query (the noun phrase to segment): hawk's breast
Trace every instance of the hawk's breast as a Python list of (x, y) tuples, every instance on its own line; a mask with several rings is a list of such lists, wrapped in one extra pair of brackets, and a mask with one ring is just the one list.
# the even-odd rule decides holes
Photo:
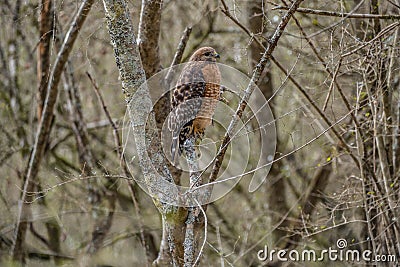
[(218, 102), (220, 97), (220, 88), (221, 76), (217, 65), (213, 63), (211, 64), (206, 64), (202, 69), (203, 76), (205, 81), (205, 87), (201, 107), (193, 123), (195, 132), (200, 131), (202, 132), (207, 127), (211, 124), (214, 113)]

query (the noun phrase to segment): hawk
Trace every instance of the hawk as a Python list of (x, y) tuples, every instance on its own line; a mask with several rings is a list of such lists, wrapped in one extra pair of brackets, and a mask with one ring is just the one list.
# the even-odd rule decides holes
[(193, 136), (198, 140), (203, 138), (205, 129), (212, 123), (212, 118), (219, 100), (221, 91), (220, 88), (221, 75), (216, 60), (220, 55), (211, 47), (203, 47), (195, 51), (184, 68), (172, 93), (171, 100), (171, 106), (172, 110), (169, 116), (168, 123), (168, 127), (172, 134), (171, 154), (173, 163), (179, 146), (179, 153), (183, 152), (183, 146), (185, 142), (189, 137)]

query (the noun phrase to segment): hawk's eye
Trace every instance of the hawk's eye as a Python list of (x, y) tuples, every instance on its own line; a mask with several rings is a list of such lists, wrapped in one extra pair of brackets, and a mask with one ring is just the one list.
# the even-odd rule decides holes
[(203, 55), (208, 56), (212, 55), (211, 54), (210, 52), (207, 52)]

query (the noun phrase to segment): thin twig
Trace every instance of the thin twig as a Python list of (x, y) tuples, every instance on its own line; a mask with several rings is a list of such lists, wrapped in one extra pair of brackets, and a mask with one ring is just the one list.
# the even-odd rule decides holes
[(186, 27), (185, 31), (183, 33), (179, 43), (175, 54), (172, 62), (169, 69), (167, 74), (165, 78), (166, 85), (169, 86), (170, 82), (171, 84), (173, 66), (174, 66), (180, 63), (182, 59), (183, 55), (185, 49), (191, 33), (192, 32), (192, 28), (190, 27)]
[(196, 189), (199, 190), (205, 187), (209, 187), (210, 185), (214, 185), (220, 183), (237, 179), (246, 175), (252, 174), (256, 172), (261, 169), (271, 165), (295, 153), (308, 146), (317, 140), (324, 135), (334, 127), (340, 123), (350, 115), (351, 111), (344, 115), (338, 120), (334, 123), (330, 125), (320, 133), (316, 136), (297, 148), (277, 158), (272, 161), (265, 164), (257, 167), (249, 171), (240, 174), (216, 181), (213, 181), (203, 185), (198, 186)]
[[(328, 65), (324, 60), (320, 54), (315, 47), (312, 41), (306, 34), (300, 23), (294, 15), (293, 18), (296, 24), (300, 30), (302, 34), (310, 46), (313, 52), (317, 57), (321, 63), (324, 67), (325, 71), (328, 73), (332, 80), (326, 99), (323, 106), (322, 111), (325, 111), (327, 105), (331, 94), (333, 90), (333, 85), (335, 85), (348, 111), (352, 110), (350, 104), (345, 96), (341, 87), (336, 78), (339, 72), (341, 66), (342, 60), (342, 58), (339, 59), (339, 62), (336, 69), (332, 74), (332, 72), (328, 67)], [(351, 116), (354, 123), (355, 124), (358, 135), (358, 136), (362, 137), (362, 133), (358, 130), (360, 129), (359, 123), (354, 113), (352, 113)]]
[[(120, 138), (118, 129), (109, 112), (106, 105), (103, 97), (96, 82), (92, 77), (89, 72), (86, 72), (87, 75), (92, 84), (96, 94), (102, 106), (103, 110), (106, 115), (107, 119), (113, 130), (114, 140), (117, 147), (116, 149), (117, 155), (120, 160), (120, 164), (122, 165), (123, 172), (126, 177), (133, 178), (131, 174), (128, 169), (125, 157), (122, 150), (122, 143)], [(133, 203), (135, 208), (135, 212), (138, 219), (139, 229), (141, 241), (143, 247), (146, 251), (146, 256), (149, 257), (149, 252), (144, 233), (144, 225), (142, 219), (140, 207), (136, 194), (137, 194), (134, 186), (133, 179), (127, 179), (128, 186), (131, 197)]]
[[(89, 136), (83, 114), (82, 107), (81, 99), (75, 80), (73, 67), (71, 62), (67, 62), (63, 77), (64, 87), (68, 95), (67, 99), (67, 103), (71, 125), (72, 130), (76, 140), (77, 147), (80, 163), (87, 165), (88, 170), (96, 168), (96, 164), (97, 160), (94, 154), (90, 148), (90, 142), (88, 136)], [(55, 149), (56, 145), (52, 147)]]
[(185, 49), (191, 33), (192, 31), (192, 27), (186, 27), (185, 30), (182, 35), (172, 62), (170, 67), (171, 67), (180, 63), (182, 59), (183, 55)]
[(66, 34), (64, 41), (58, 54), (50, 74), (44, 107), (38, 128), (33, 148), (30, 157), (26, 172), (24, 184), (24, 190), (18, 205), (17, 218), (13, 241), (13, 245), (10, 252), (16, 260), (22, 257), (21, 245), (25, 238), (26, 230), (26, 224), (21, 226), (21, 218), (25, 210), (27, 213), (29, 209), (25, 203), (26, 199), (26, 191), (30, 190), (33, 184), (33, 181), (37, 176), (44, 152), (47, 141), (50, 134), (54, 108), (57, 101), (58, 91), (58, 85), (69, 55), (72, 50), (74, 43), (83, 24), (89, 12), (94, 0), (84, 0), (80, 6)]
[(117, 148), (118, 154), (121, 154), (122, 153), (121, 149), (122, 145), (121, 141), (119, 139), (118, 133), (118, 129), (110, 114), (97, 84), (92, 77), (89, 72), (86, 72), (87, 75), (92, 84), (97, 97), (100, 102), (102, 106), (102, 108), (107, 118), (109, 123), (111, 126), (113, 130), (114, 136), (117, 142), (118, 146)]
[[(332, 79), (332, 80), (329, 87), (327, 96), (326, 96), (322, 109), (322, 111), (325, 111), (327, 107), (330, 97), (333, 91), (334, 85), (336, 81), (336, 78), (338, 74), (342, 63), (342, 59), (340, 59), (333, 74)], [(330, 71), (327, 72), (331, 73)]]
[[(221, 2), (223, 6), (223, 8), (221, 8), (221, 12), (222, 12), (229, 18), (244, 31), (251, 37), (253, 37), (253, 33), (249, 30), (234, 17), (230, 12), (224, 0), (221, 0)], [(255, 38), (256, 42), (263, 47), (263, 45), (259, 42), (257, 38)]]
[(389, 25), (385, 28), (380, 31), (376, 36), (369, 41), (364, 43), (356, 48), (340, 56), (343, 58), (344, 58), (351, 55), (355, 53), (359, 50), (365, 47), (370, 44), (374, 43), (374, 42), (382, 37), (386, 34), (395, 29), (400, 25), (400, 22), (396, 22)]
[[(386, 15), (378, 14), (380, 15), (374, 14), (366, 14), (350, 13), (346, 13), (329, 11), (321, 10), (306, 8), (299, 8), (298, 7), (297, 12), (301, 13), (317, 15), (323, 16), (340, 17), (364, 19), (376, 19), (391, 20), (395, 20), (400, 19), (400, 15), (390, 14), (384, 14)], [(290, 7), (273, 4), (277, 6), (270, 9), (272, 10), (288, 10), (289, 8)]]
[(216, 232), (218, 244), (218, 253), (220, 257), (220, 266), (223, 267), (225, 266), (223, 251), (222, 243), (221, 238), (220, 229), (219, 225), (216, 225)]
[[(295, 86), (302, 94), (308, 101), (327, 124), (328, 126), (333, 125), (332, 123), (321, 109), (314, 103), (310, 97), (304, 89), (293, 77), (289, 75), (288, 77)], [(350, 156), (356, 164), (359, 168), (360, 166), (359, 162), (358, 160), (351, 151), (349, 147), (343, 138), (339, 133), (333, 126), (331, 129), (334, 134), (341, 142), (341, 143)], [(284, 73), (288, 76), (287, 72), (283, 66), (273, 57), (271, 57), (271, 61)], [(352, 114), (353, 110), (350, 110), (350, 115)]]
[[(25, 203), (30, 204), (31, 204), (43, 197), (48, 193), (53, 190), (61, 186), (78, 181), (83, 181), (87, 180), (104, 178), (113, 179), (122, 179), (131, 180), (131, 178), (120, 175), (113, 175), (105, 174), (101, 176), (97, 175), (85, 176), (79, 176), (59, 183), (39, 191), (28, 191), (27, 190), (26, 195), (31, 197), (36, 196), (30, 201)], [(24, 190), (21, 188), (17, 188), (22, 191)]]
[[(287, 24), (294, 13), (300, 4), (304, 0), (296, 0), (291, 6), (287, 13), (283, 16), (281, 21), (270, 40), (269, 41), (269, 45), (262, 56), (254, 71), (250, 82), (244, 93), (243, 97), (240, 102), (233, 118), (227, 130), (214, 162), (215, 162), (210, 176), (209, 181), (212, 182), (216, 180), (224, 157), (232, 136), (237, 125), (239, 121), (242, 116), (244, 110), (251, 95), (255, 88), (257, 82), (268, 61), (272, 56), (272, 52), (273, 52)], [(226, 8), (224, 14), (230, 14)], [(243, 29), (248, 32), (250, 32), (244, 27), (240, 27)], [(224, 7), (227, 7), (223, 0), (220, 1), (223, 2)], [(229, 18), (233, 18), (231, 14)]]
[[(306, 98), (308, 101), (313, 107), (317, 112), (324, 120), (328, 125), (333, 125), (325, 115), (322, 110), (320, 110), (318, 106), (314, 103), (310, 97), (297, 81), (290, 74), (271, 54), (270, 60), (284, 73), (296, 87)], [(229, 10), (225, 10), (229, 15), (227, 15), (231, 20), (247, 33), (250, 37), (254, 38), (254, 39), (259, 46), (265, 48), (261, 42), (242, 24), (232, 16), (229, 14)], [(347, 144), (345, 142), (343, 138), (333, 126), (332, 130), (336, 137), (340, 140), (343, 145), (345, 149), (356, 163), (357, 166), (360, 167), (360, 165), (358, 161), (351, 151)], [(225, 0), (220, 0), (223, 1)]]
[(193, 266), (197, 266), (196, 265), (199, 261), (205, 246), (207, 239), (207, 229), (208, 223), (207, 216), (205, 211), (197, 200), (198, 199), (194, 199), (198, 207), (201, 211), (204, 217), (204, 238), (203, 243), (199, 250), (198, 255), (193, 265)]
[[(348, 17), (349, 16), (345, 16), (338, 21), (318, 31), (307, 36), (309, 38), (315, 37), (316, 36), (322, 33), (334, 28), (338, 25), (343, 23)], [(353, 14), (359, 8), (360, 8), (364, 1), (360, 1), (348, 14)]]

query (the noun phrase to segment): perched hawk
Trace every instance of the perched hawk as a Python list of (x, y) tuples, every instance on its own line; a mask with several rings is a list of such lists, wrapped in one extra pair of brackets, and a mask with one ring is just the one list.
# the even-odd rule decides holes
[(211, 47), (204, 47), (195, 51), (184, 68), (174, 89), (171, 98), (171, 104), (172, 110), (168, 120), (168, 127), (172, 134), (171, 154), (173, 162), (177, 153), (176, 149), (179, 145), (179, 152), (182, 152), (184, 142), (193, 134), (196, 139), (201, 139), (204, 135), (205, 128), (212, 123), (212, 119), (215, 109), (220, 97), (220, 87), (221, 75), (215, 60), (220, 57), (217, 52)]

